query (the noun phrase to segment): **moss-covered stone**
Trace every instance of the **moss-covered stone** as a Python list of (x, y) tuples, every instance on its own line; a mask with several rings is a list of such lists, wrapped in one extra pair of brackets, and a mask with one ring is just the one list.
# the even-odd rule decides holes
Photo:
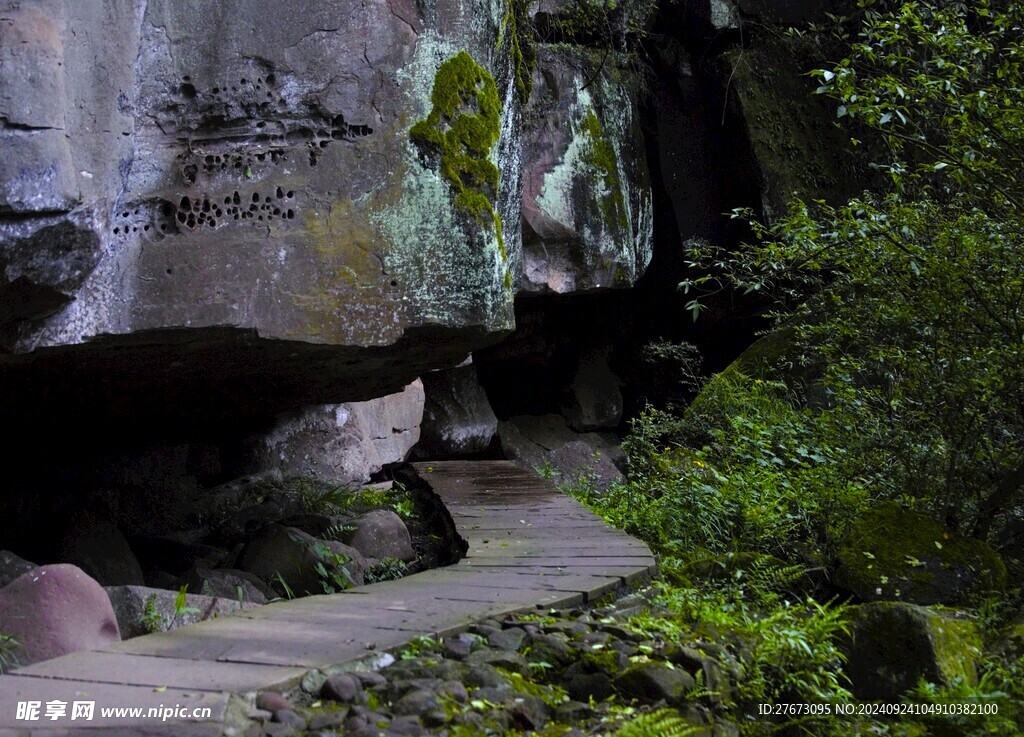
[(959, 680), (974, 685), (977, 681), (977, 663), (982, 651), (982, 639), (975, 623), (952, 612), (944, 612), (901, 602), (877, 602), (856, 607), (851, 620), (849, 637), (845, 647), (848, 660), (846, 670), (855, 695), (864, 700), (898, 701), (900, 696), (923, 680), (942, 686), (948, 686)]
[(433, 107), (427, 118), (416, 123), (410, 128), (410, 138), (416, 143), (434, 150), (439, 156), (440, 171), (454, 192), (456, 207), (474, 218), (482, 225), (494, 227), (502, 257), (506, 258), (501, 219), (493, 205), (499, 182), (499, 170), (489, 156), (500, 135), (502, 106), (493, 76), (464, 50), (441, 64), (436, 74), (431, 97)]
[(957, 536), (926, 516), (905, 509), (894, 503), (884, 502), (873, 507), (854, 523), (838, 551), (835, 584), (865, 601), (894, 599), (921, 604), (952, 604), (983, 592), (1004, 589), (1007, 578), (1006, 567), (999, 555), (983, 542)]

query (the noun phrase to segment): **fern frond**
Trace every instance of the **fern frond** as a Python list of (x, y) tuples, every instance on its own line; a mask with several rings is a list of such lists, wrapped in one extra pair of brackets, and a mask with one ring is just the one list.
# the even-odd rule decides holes
[(613, 737), (690, 737), (702, 731), (701, 727), (695, 726), (687, 722), (673, 709), (664, 708), (650, 712), (639, 714), (620, 726)]

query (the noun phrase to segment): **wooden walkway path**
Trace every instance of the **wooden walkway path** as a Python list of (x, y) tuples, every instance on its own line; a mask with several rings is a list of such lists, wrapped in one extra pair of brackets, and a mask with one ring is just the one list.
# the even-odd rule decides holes
[[(443, 500), (468, 548), (465, 558), (455, 565), (340, 593), (274, 603), (238, 615), (124, 641), (103, 651), (81, 652), (23, 668), (0, 678), (0, 735), (48, 736), (96, 733), (185, 737), (221, 735), (231, 693), (292, 687), (311, 669), (363, 659), (377, 651), (400, 648), (419, 635), (447, 636), (482, 619), (537, 609), (578, 605), (655, 574), (657, 564), (647, 546), (610, 526), (545, 481), (506, 461), (416, 463), (415, 468)], [(211, 720), (101, 717), (101, 707), (175, 707), (210, 707)], [(96, 709), (92, 721), (70, 720), (73, 701), (95, 701)], [(17, 702), (42, 701), (39, 721), (18, 720)], [(67, 715), (52, 721), (46, 718), (46, 702), (67, 701)]]

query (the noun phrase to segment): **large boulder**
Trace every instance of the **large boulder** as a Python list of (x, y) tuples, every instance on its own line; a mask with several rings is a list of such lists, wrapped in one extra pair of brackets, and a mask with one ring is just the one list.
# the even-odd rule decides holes
[(499, 422), (499, 437), (505, 457), (528, 469), (533, 470), (545, 476), (556, 476), (560, 482), (574, 482), (582, 479), (592, 483), (602, 490), (624, 478), (616, 463), (623, 463), (624, 457), (614, 435), (597, 433), (577, 433), (570, 429), (561, 415), (548, 414), (539, 416), (521, 415)]
[(638, 108), (641, 85), (639, 74), (614, 52), (562, 45), (539, 45), (530, 101), (524, 114), (523, 147), (523, 269), (519, 286), (528, 291), (567, 293), (602, 288), (631, 286), (644, 272), (652, 256), (653, 232), (652, 197), (645, 157), (636, 154), (644, 149)]
[(857, 606), (851, 619), (849, 637), (844, 646), (847, 656), (845, 671), (851, 682), (851, 690), (859, 699), (898, 702), (903, 694), (923, 680), (941, 686), (950, 686), (959, 680), (971, 686), (977, 682), (977, 664), (982, 652), (981, 636), (974, 622), (949, 612), (940, 612), (919, 606), (900, 602), (876, 602)]
[(595, 350), (581, 356), (578, 362), (577, 369), (569, 386), (562, 411), (572, 429), (581, 432), (616, 428), (622, 420), (623, 400), (620, 390), (620, 379), (611, 371), (606, 350)]
[(18, 644), (15, 656), (19, 665), (27, 665), (77, 651), (101, 649), (121, 640), (118, 623), (106, 593), (101, 585), (76, 566), (65, 564), (43, 566), (24, 574), (0, 590), (0, 632), (13, 637)]
[[(362, 585), (366, 566), (365, 558), (354, 548), (335, 541), (320, 540), (298, 529), (271, 524), (242, 551), (238, 566), (241, 570), (257, 575), (283, 595), (323, 594), (328, 589), (344, 588), (349, 581), (352, 585)], [(318, 564), (323, 566), (324, 574), (318, 570)]]
[(432, 372), (422, 377), (425, 394), (425, 402), (419, 443), (415, 452), (422, 457), (432, 459), (455, 457), (481, 452), (489, 447), (497, 431), (497, 419), (485, 393), (477, 378), (475, 365), (469, 364), (444, 371)]
[(251, 471), (263, 474), (270, 472), (288, 477), (308, 475), (325, 481), (356, 485), (365, 482), (384, 465), (403, 460), (419, 439), (424, 403), (423, 385), (418, 379), (400, 392), (369, 401), (311, 407), (280, 416), (271, 432), (253, 441)]
[(125, 537), (112, 521), (87, 514), (74, 518), (65, 529), (58, 553), (60, 561), (74, 564), (105, 586), (122, 585), (143, 585), (144, 577), (140, 563)]
[(254, 575), (240, 570), (230, 569), (211, 569), (196, 565), (181, 578), (190, 591), (209, 597), (225, 598), (258, 605), (266, 603), (268, 599), (275, 598), (276, 594), (271, 587)]
[(835, 585), (865, 601), (897, 599), (918, 604), (953, 604), (981, 594), (1006, 588), (1007, 569), (1000, 557), (986, 543), (961, 537), (943, 527), (930, 518), (905, 509), (894, 503), (886, 502), (875, 505), (856, 520), (840, 545), (836, 559)]
[[(426, 370), (454, 364), (473, 349), (494, 341), (513, 325), (513, 277), (520, 265), (519, 97), (514, 80), (514, 34), (504, 33), (506, 4), (448, 0), (425, 4), (402, 0), (300, 0), (285, 7), (267, 0), (231, 5), (211, 0), (158, 0), (146, 3), (34, 3), (0, 0), (0, 375), (0, 407), (36, 418), (90, 416), (89, 408), (129, 420), (151, 413), (182, 422), (236, 415), (264, 417), (310, 404), (362, 400), (398, 390)], [(460, 138), (451, 121), (474, 120), (480, 140)], [(463, 182), (457, 173), (468, 167), (488, 175)]]
[(407, 562), (414, 560), (416, 556), (408, 529), (399, 515), (392, 511), (380, 509), (367, 512), (349, 523), (354, 529), (342, 536), (343, 541), (357, 550), (365, 557), (380, 560), (386, 558), (392, 558)]

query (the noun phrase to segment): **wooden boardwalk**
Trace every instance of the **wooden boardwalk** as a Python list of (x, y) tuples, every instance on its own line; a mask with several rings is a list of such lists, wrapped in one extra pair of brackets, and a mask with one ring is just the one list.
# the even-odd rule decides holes
[[(364, 659), (378, 651), (402, 647), (419, 635), (449, 636), (482, 619), (541, 608), (565, 607), (590, 602), (623, 586), (652, 576), (657, 566), (648, 546), (610, 526), (545, 481), (506, 461), (419, 463), (414, 466), (444, 502), (469, 549), (464, 559), (454, 565), (340, 593), (274, 603), (237, 615), (125, 641), (102, 651), (80, 652), (23, 668), (0, 678), (0, 736), (83, 734), (83, 729), (121, 735), (171, 735), (181, 737), (221, 735), (231, 693), (292, 687), (311, 669)], [(101, 707), (153, 707), (210, 708), (210, 720), (101, 717)], [(95, 701), (94, 719), (70, 721), (74, 701)], [(41, 701), (38, 721), (18, 719), (17, 702)], [(46, 719), (46, 702), (67, 702), (67, 714), (55, 720)]]

